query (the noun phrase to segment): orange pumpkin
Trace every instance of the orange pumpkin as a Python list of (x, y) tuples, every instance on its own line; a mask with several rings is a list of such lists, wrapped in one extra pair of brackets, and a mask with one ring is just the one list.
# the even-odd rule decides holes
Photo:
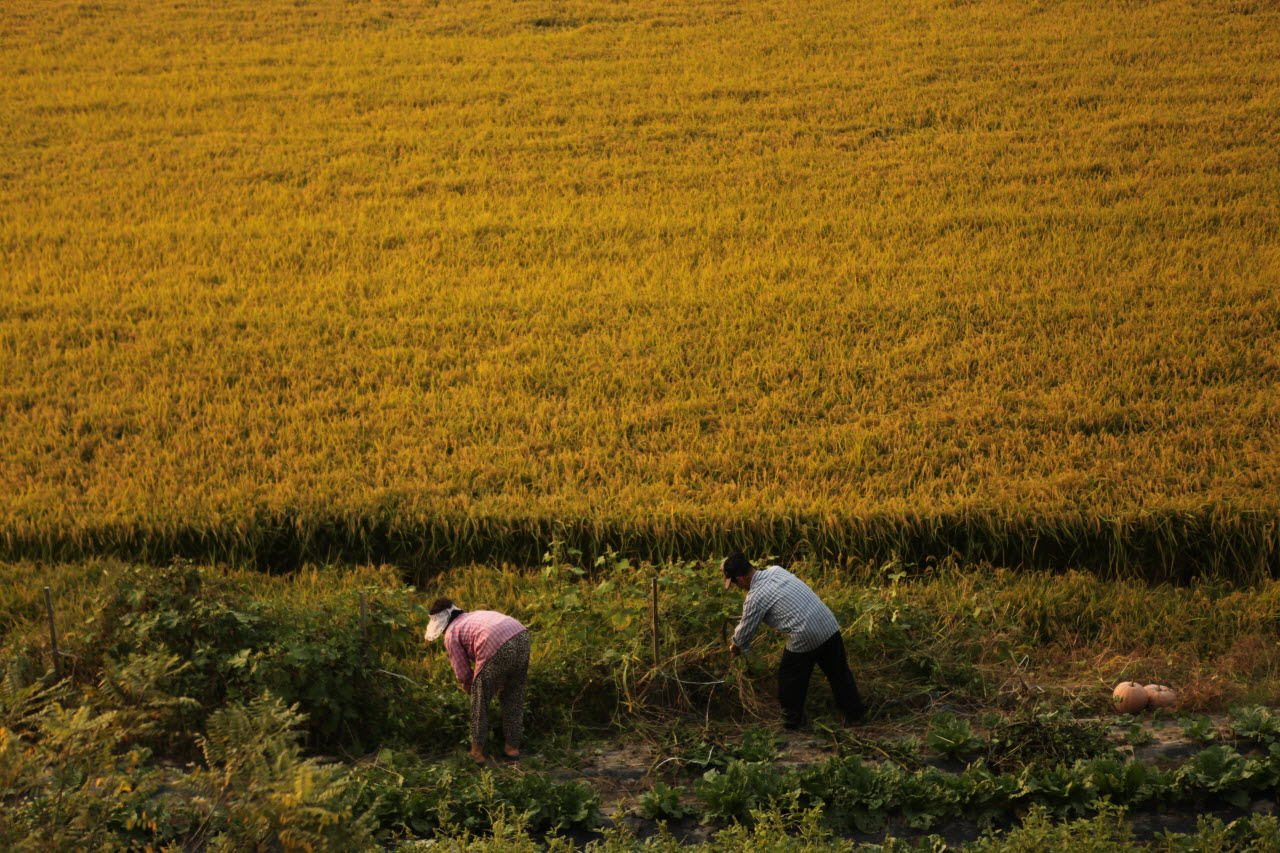
[(1145, 686), (1144, 691), (1148, 697), (1148, 704), (1152, 709), (1171, 708), (1175, 706), (1177, 702), (1177, 693), (1168, 687), (1163, 685), (1150, 684)]
[(1148, 702), (1147, 692), (1141, 684), (1134, 682), (1122, 682), (1114, 689), (1112, 700), (1117, 713), (1128, 714), (1135, 713), (1145, 708)]

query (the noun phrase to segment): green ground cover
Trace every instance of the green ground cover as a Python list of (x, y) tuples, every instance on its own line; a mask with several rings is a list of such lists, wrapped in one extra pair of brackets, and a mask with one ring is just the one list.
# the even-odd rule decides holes
[[(391, 568), (325, 569), (275, 576), (179, 563), (160, 570), (106, 561), (56, 567), (3, 565), (3, 680), (0, 684), (0, 835), (10, 846), (206, 849), (348, 849), (470, 834), (478, 850), (537, 844), (661, 845), (634, 834), (601, 836), (601, 792), (573, 775), (577, 754), (609, 739), (648, 744), (654, 755), (644, 795), (625, 808), (649, 819), (704, 821), (731, 842), (736, 824), (780, 827), (776, 844), (808, 834), (816, 849), (846, 849), (862, 832), (916, 838), (963, 820), (992, 832), (986, 850), (1016, 849), (1016, 834), (1096, 832), (1112, 806), (1139, 813), (1207, 805), (1235, 809), (1280, 790), (1279, 718), (1257, 704), (1275, 696), (1278, 584), (1154, 587), (1074, 572), (1055, 576), (978, 567), (866, 566), (858, 573), (806, 564), (792, 566), (821, 590), (837, 614), (873, 715), (866, 730), (841, 731), (823, 711), (825, 685), (814, 683), (815, 734), (831, 738), (833, 754), (796, 768), (779, 768), (770, 643), (730, 667), (721, 633), (741, 601), (718, 584), (713, 563), (638, 565), (619, 557), (586, 567), (559, 551), (534, 572), (476, 566), (445, 573), (430, 591), (405, 587)], [(422, 645), (423, 605), (437, 594), (514, 613), (534, 631), (529, 720), (531, 756), (522, 769), (479, 773), (458, 758), (468, 712), (439, 649)], [(1191, 715), (1179, 724), (1206, 748), (1175, 765), (1151, 767), (1116, 754), (1117, 730), (1135, 744), (1147, 733), (1138, 719), (1112, 717), (1108, 687), (1126, 678), (1174, 684), (1184, 699), (1179, 712), (1231, 712), (1228, 730)], [(1276, 831), (1265, 816), (1238, 815), (1192, 836), (1263, 840)], [(53, 676), (42, 592), (46, 581), (55, 593), (63, 678)], [(659, 593), (659, 646), (655, 665), (651, 606), (655, 578)], [(1134, 842), (1114, 829), (1115, 850)]]

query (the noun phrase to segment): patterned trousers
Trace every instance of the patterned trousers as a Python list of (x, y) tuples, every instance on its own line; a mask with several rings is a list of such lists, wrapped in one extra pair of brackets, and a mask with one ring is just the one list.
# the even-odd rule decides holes
[(518, 749), (521, 744), (523, 732), (523, 719), (531, 643), (528, 631), (523, 631), (506, 642), (487, 660), (472, 684), (470, 734), (472, 744), (483, 746), (488, 740), (488, 707), (495, 693), (501, 692), (500, 699), (503, 716), (503, 732), (506, 745)]

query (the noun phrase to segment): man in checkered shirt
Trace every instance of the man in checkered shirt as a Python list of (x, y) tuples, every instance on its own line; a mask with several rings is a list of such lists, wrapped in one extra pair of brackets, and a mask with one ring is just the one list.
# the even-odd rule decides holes
[(838, 623), (831, 611), (803, 581), (777, 565), (758, 570), (738, 551), (726, 558), (721, 564), (726, 590), (732, 585), (746, 592), (742, 617), (730, 643), (731, 655), (735, 656), (749, 652), (751, 640), (762, 622), (786, 635), (787, 639), (778, 670), (778, 696), (785, 728), (793, 730), (799, 727), (804, 718), (804, 705), (814, 664), (821, 668), (830, 685), (836, 704), (850, 725), (860, 724), (865, 716), (865, 708), (849, 666)]

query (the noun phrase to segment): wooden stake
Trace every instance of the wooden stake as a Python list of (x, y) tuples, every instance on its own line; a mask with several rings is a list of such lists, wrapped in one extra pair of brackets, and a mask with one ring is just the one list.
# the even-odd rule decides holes
[(654, 664), (655, 670), (659, 665), (660, 658), (659, 647), (659, 620), (658, 597), (658, 580), (655, 576), (652, 583), (652, 606), (653, 652)]
[(57, 678), (61, 678), (61, 657), (58, 644), (54, 611), (52, 600), (50, 587), (44, 586), (44, 592), (51, 640), (54, 671)]

